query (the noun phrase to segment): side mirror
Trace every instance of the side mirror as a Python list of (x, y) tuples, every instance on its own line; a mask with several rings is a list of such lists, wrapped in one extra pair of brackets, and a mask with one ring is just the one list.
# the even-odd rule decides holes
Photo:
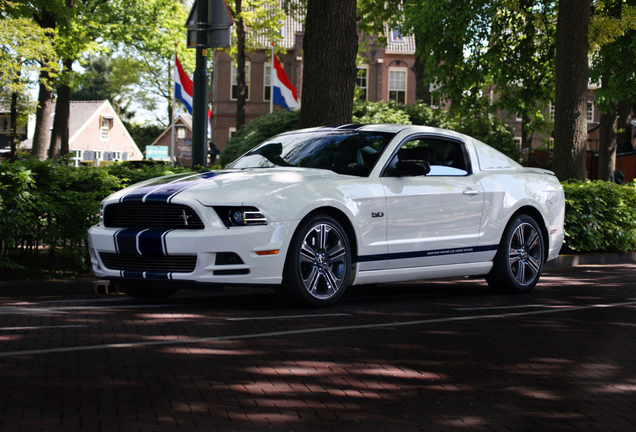
[(396, 162), (396, 169), (395, 173), (400, 177), (405, 176), (418, 176), (427, 175), (431, 170), (429, 162), (418, 160), (404, 160)]

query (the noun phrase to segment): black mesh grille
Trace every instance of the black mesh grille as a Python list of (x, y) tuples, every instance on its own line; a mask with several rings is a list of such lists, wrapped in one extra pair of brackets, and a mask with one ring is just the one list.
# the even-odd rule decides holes
[(114, 228), (152, 228), (175, 229), (204, 229), (203, 223), (199, 217), (193, 209), (185, 205), (161, 203), (150, 203), (134, 202), (132, 203), (118, 203), (109, 205), (104, 208), (104, 226)]
[(196, 266), (197, 255), (179, 256), (150, 256), (124, 255), (112, 253), (100, 253), (101, 257), (106, 267), (112, 270), (123, 270), (138, 271), (159, 272), (190, 273), (194, 271)]

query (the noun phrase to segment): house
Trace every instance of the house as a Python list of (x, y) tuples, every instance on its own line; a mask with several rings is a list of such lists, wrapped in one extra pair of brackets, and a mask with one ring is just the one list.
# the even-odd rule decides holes
[[(172, 129), (173, 125), (168, 126), (156, 140), (151, 145), (146, 148), (146, 155), (147, 159), (162, 160), (171, 161), (175, 155), (175, 163), (186, 166), (190, 166), (191, 162), (192, 134), (192, 114), (181, 114), (174, 120), (174, 155), (173, 152), (172, 138), (173, 134)], [(159, 158), (152, 157), (149, 153), (149, 147), (156, 147), (165, 148), (165, 151), (159, 153), (167, 156)]]
[[(143, 155), (129, 134), (110, 102), (106, 101), (71, 101), (70, 106), (69, 131), (69, 147), (71, 158), (76, 166), (83, 165), (99, 165), (104, 161), (142, 160)], [(29, 151), (32, 147), (32, 139), (28, 138), (20, 146)], [(46, 136), (47, 143), (50, 139), (50, 130)]]
[[(363, 64), (359, 66), (359, 74), (357, 79), (358, 95), (362, 99), (374, 102), (393, 100), (400, 103), (411, 104), (415, 102), (415, 75), (412, 69), (415, 59), (415, 42), (413, 36), (402, 37), (397, 30), (392, 30), (387, 27), (387, 42), (386, 47), (374, 42), (368, 44), (367, 49), (362, 55), (365, 59)], [(211, 127), (213, 140), (221, 151), (226, 141), (236, 130), (236, 120), (237, 70), (232, 58), (224, 51), (215, 49), (213, 58), (215, 70), (210, 92), (210, 101), (212, 106)], [(245, 69), (247, 89), (247, 99), (245, 109), (247, 122), (270, 112), (271, 84), (272, 65), (271, 60), (271, 48), (268, 40), (258, 40), (261, 48), (253, 52), (247, 53)], [(281, 30), (282, 40), (278, 45), (284, 49), (284, 54), (276, 53), (291, 83), (296, 89), (302, 104), (302, 89), (303, 59), (302, 54), (303, 24), (292, 16), (288, 16)], [(276, 109), (282, 109), (275, 104)]]
[[(0, 158), (6, 157), (10, 151), (10, 144), (11, 126), (9, 109), (3, 106), (0, 110)], [(30, 123), (23, 126), (18, 129), (18, 140), (21, 141), (27, 139), (28, 134), (32, 134), (33, 124)]]

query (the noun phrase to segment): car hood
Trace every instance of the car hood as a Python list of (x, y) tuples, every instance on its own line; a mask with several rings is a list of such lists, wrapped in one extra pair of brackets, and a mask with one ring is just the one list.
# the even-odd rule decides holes
[(296, 189), (304, 185), (314, 184), (318, 181), (339, 178), (351, 178), (326, 170), (299, 168), (257, 168), (240, 170), (223, 170), (162, 177), (146, 181), (129, 187), (110, 197), (123, 202), (137, 201), (150, 202), (176, 202), (192, 200), (196, 200), (205, 205), (256, 205), (264, 200), (275, 198), (280, 199), (293, 199), (291, 189)]

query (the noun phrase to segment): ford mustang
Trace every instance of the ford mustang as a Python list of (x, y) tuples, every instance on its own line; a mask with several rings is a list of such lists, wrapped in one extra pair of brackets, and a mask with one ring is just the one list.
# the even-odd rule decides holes
[(545, 262), (556, 258), (564, 240), (564, 194), (558, 179), (548, 170), (524, 167), (484, 143), (463, 134), (429, 127), (405, 125), (345, 125), (336, 127), (321, 127), (288, 132), (271, 138), (221, 170), (167, 176), (139, 183), (108, 196), (101, 204), (100, 222), (89, 230), (89, 250), (95, 276), (110, 280), (129, 296), (141, 298), (164, 298), (181, 289), (206, 289), (227, 285), (273, 286), (282, 299), (304, 306), (329, 306), (338, 300), (349, 286), (447, 277), (484, 276), (491, 289), (499, 292), (522, 293), (531, 290), (539, 280)]

